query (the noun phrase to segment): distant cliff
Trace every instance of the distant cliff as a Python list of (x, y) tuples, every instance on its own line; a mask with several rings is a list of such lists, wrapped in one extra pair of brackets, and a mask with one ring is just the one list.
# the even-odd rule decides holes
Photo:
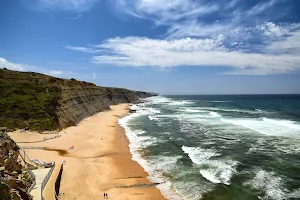
[(20, 72), (4, 69), (0, 69), (0, 127), (7, 127), (8, 129), (25, 128), (33, 130), (53, 130), (75, 125), (83, 119), (96, 113), (108, 109), (110, 105), (134, 102), (142, 98), (150, 97), (156, 94), (149, 93), (118, 88), (99, 87), (92, 83), (82, 81), (63, 79), (53, 77), (37, 73), (29, 72)]

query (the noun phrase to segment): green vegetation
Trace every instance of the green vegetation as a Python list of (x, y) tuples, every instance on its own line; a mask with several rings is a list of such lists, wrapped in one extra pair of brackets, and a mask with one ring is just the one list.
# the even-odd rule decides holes
[(33, 130), (53, 130), (58, 128), (58, 118), (55, 112), (59, 104), (60, 94), (60, 88), (54, 84), (51, 84), (51, 79), (56, 79), (42, 74), (17, 72), (3, 69), (0, 69), (0, 127), (7, 127), (8, 129), (23, 128), (27, 128)]
[(37, 73), (29, 72), (18, 72), (5, 69), (0, 69), (0, 127), (6, 127), (11, 130), (22, 128), (39, 131), (48, 130), (55, 130), (72, 125), (74, 125), (84, 118), (107, 108), (110, 104), (126, 103), (136, 101), (140, 97), (152, 96), (144, 92), (136, 92), (120, 88), (115, 88), (99, 87), (92, 83), (82, 81), (78, 81), (74, 79), (61, 79)]
[(4, 183), (0, 183), (0, 200), (10, 200), (12, 199), (11, 196), (10, 192), (9, 187), (8, 185)]

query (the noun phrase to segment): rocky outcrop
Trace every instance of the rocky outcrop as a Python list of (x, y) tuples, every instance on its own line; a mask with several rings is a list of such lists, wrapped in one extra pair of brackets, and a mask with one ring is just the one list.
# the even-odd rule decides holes
[(28, 194), (28, 190), (32, 183), (32, 179), (27, 171), (23, 170), (23, 166), (21, 164), (18, 160), (19, 154), (19, 148), (13, 140), (5, 133), (0, 132), (0, 167), (1, 165), (0, 172), (0, 191), (1, 199), (6, 200), (17, 199), (15, 200), (21, 199), (28, 200), (32, 197)]
[(41, 74), (29, 72), (19, 72), (8, 70), (0, 69), (0, 86), (1, 90), (0, 97), (0, 127), (6, 127), (10, 130), (19, 128), (23, 128), (40, 131), (56, 130), (77, 124), (83, 119), (98, 112), (110, 109), (109, 105), (134, 102), (142, 98), (156, 95), (157, 94), (118, 88), (99, 87), (93, 84), (82, 81), (78, 81), (74, 79), (61, 79)]

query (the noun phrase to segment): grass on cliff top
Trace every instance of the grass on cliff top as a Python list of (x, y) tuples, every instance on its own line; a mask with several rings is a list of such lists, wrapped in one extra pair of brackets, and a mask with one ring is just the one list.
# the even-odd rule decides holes
[[(57, 116), (57, 110), (60, 105), (60, 100), (64, 101), (69, 96), (64, 95), (64, 89), (74, 89), (78, 88), (82, 89), (91, 88), (98, 88), (95, 84), (82, 81), (78, 81), (74, 79), (61, 79), (42, 74), (31, 72), (21, 72), (4, 69), (0, 69), (0, 127), (6, 127), (10, 130), (14, 130), (20, 128), (26, 128), (39, 131), (46, 130), (55, 130), (60, 128), (59, 123), (59, 116)], [(132, 91), (120, 88), (108, 88), (102, 87), (100, 88), (113, 98), (115, 93), (120, 93), (127, 94), (132, 93)], [(128, 98), (128, 102), (132, 101)]]
[(75, 88), (83, 85), (91, 87), (97, 87), (91, 83), (81, 82), (74, 79), (69, 80), (65, 79), (60, 79), (38, 73), (28, 72), (20, 72), (4, 69), (0, 69), (0, 127), (6, 127), (11, 130), (22, 128), (27, 128), (31, 130), (54, 130), (59, 128), (59, 121), (56, 112), (61, 96), (61, 87), (71, 87)]
[(45, 76), (33, 73), (23, 73), (0, 69), (0, 127), (6, 127), (12, 130), (18, 128), (28, 128), (32, 130), (52, 130), (58, 128), (58, 119), (55, 113), (56, 107), (57, 107), (60, 94), (60, 89), (52, 84), (48, 85), (45, 81)]

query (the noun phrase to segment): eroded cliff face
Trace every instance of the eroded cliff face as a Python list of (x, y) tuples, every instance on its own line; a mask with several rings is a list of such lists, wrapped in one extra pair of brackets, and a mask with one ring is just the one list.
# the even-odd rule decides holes
[(62, 97), (58, 108), (57, 113), (59, 117), (59, 123), (61, 127), (66, 127), (77, 124), (83, 119), (92, 115), (98, 112), (107, 110), (110, 107), (108, 106), (123, 103), (129, 103), (134, 102), (142, 98), (151, 96), (152, 95), (144, 92), (137, 92), (124, 89), (116, 88), (91, 87), (83, 85), (80, 87), (74, 88), (70, 87), (62, 88)]
[(82, 81), (78, 81), (74, 79), (61, 79), (41, 74), (29, 72), (22, 72), (0, 69), (0, 127), (6, 127), (10, 130), (21, 128), (26, 128), (39, 131), (48, 130), (55, 130), (78, 124), (83, 119), (101, 111), (108, 109), (110, 105), (122, 103), (129, 103), (137, 101), (139, 98), (143, 98), (155, 95), (150, 93), (134, 91), (120, 88), (114, 88), (100, 87), (93, 84)]

